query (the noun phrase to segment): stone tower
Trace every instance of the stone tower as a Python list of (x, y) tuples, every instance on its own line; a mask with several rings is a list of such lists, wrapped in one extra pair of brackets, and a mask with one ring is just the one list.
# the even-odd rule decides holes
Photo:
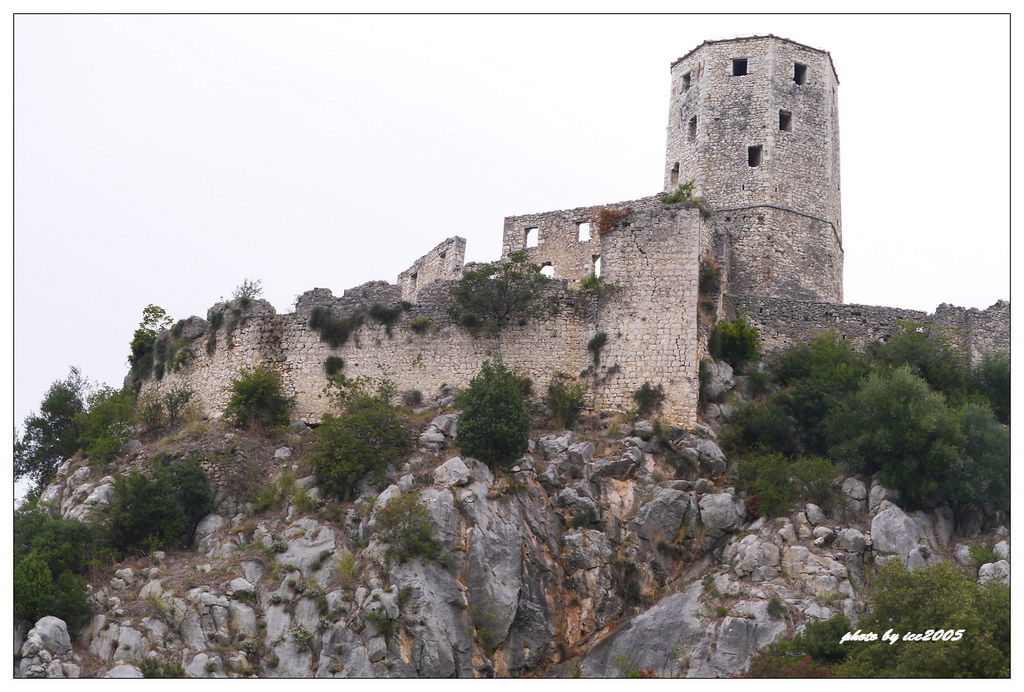
[(752, 294), (841, 303), (843, 258), (841, 218), (837, 76), (829, 54), (774, 35), (703, 42), (671, 65), (671, 93), (664, 189), (673, 191), (678, 183), (695, 180), (695, 194), (705, 197), (715, 212), (713, 254), (722, 268), (727, 293)]

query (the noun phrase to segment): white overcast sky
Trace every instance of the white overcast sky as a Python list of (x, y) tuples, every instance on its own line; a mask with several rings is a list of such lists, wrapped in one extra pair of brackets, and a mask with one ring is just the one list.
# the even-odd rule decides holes
[(22, 16), (15, 20), (15, 423), (36, 408), (48, 384), (76, 365), (92, 380), (118, 386), (125, 375), (128, 344), (147, 303), (162, 305), (175, 319), (200, 314), (247, 277), (262, 280), (267, 298), (283, 313), (304, 290), (325, 286), (336, 293), (370, 280), (390, 280), (446, 236), (466, 237), (468, 261), (499, 257), (503, 216), (625, 200), (656, 193), (662, 185), (671, 62), (705, 40), (771, 33), (830, 51), (839, 76), (846, 301), (933, 311), (941, 302), (983, 308), (1009, 295), (1009, 19), (1004, 16)]

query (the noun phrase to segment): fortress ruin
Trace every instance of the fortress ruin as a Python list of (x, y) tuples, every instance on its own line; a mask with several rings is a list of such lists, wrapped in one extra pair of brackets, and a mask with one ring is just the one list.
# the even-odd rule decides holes
[[(1009, 304), (1001, 300), (984, 311), (941, 305), (934, 314), (893, 308), (844, 304), (837, 75), (829, 53), (772, 35), (703, 42), (671, 65), (671, 90), (663, 193), (641, 199), (505, 218), (501, 259), (520, 249), (555, 279), (547, 289), (553, 308), (545, 315), (503, 328), (496, 336), (474, 336), (450, 316), (451, 288), (464, 269), (465, 239), (447, 238), (398, 276), (397, 283), (373, 282), (345, 291), (339, 298), (321, 287), (300, 295), (294, 312), (280, 315), (265, 301), (214, 305), (204, 320), (194, 316), (176, 326), (174, 336), (191, 354), (179, 369), (145, 381), (142, 388), (162, 390), (184, 382), (209, 414), (219, 415), (227, 401), (229, 383), (241, 368), (264, 364), (281, 372), (287, 393), (296, 397), (296, 417), (313, 423), (331, 408), (324, 363), (332, 356), (343, 358), (345, 375), (378, 377), (384, 371), (401, 389), (433, 394), (445, 383), (464, 387), (486, 360), (500, 355), (506, 364), (531, 377), (538, 392), (559, 372), (576, 378), (594, 364), (587, 343), (600, 332), (608, 336), (598, 364), (584, 379), (590, 386), (588, 404), (594, 409), (628, 409), (634, 405), (632, 394), (646, 382), (664, 387), (663, 417), (691, 428), (697, 423), (698, 362), (706, 356), (707, 335), (715, 320), (738, 312), (759, 330), (766, 349), (778, 349), (829, 328), (860, 346), (885, 338), (906, 320), (949, 328), (959, 346), (975, 360), (984, 352), (1009, 347)], [(309, 325), (315, 308), (342, 319), (377, 305), (394, 308), (404, 300), (411, 304), (392, 326), (366, 320), (336, 349)], [(579, 282), (594, 273), (620, 289), (606, 298), (580, 301)], [(697, 295), (701, 260), (719, 267), (721, 288), (711, 296)], [(693, 180), (692, 199), (666, 204), (662, 196)], [(235, 318), (219, 326), (225, 313)]]

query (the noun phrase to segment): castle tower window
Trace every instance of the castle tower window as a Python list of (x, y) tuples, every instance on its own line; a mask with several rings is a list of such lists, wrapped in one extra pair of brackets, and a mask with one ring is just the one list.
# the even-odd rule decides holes
[(732, 76), (743, 76), (748, 74), (748, 60), (745, 58), (732, 58)]
[(791, 112), (783, 110), (779, 110), (779, 129), (783, 131), (791, 131), (792, 127), (792, 116)]
[(806, 84), (807, 66), (800, 63), (794, 63), (794, 82), (799, 85)]
[(581, 222), (577, 224), (578, 242), (589, 242), (591, 238), (591, 226), (590, 222)]
[(593, 267), (592, 272), (595, 276), (600, 277), (601, 275), (601, 259), (600, 255), (592, 255), (592, 265)]
[(670, 181), (673, 186), (678, 184), (679, 176), (679, 164), (680, 163), (676, 162), (671, 170)]
[(682, 80), (682, 84), (681, 91), (684, 92), (688, 91), (691, 85), (692, 71), (684, 74)]
[(446, 251), (443, 251), (439, 253), (439, 262), (442, 263), (445, 261), (446, 257)]
[(415, 290), (417, 287), (417, 281), (418, 273), (412, 273), (409, 278), (409, 281), (412, 289)]
[(689, 141), (693, 142), (696, 138), (697, 128), (697, 116), (693, 116), (689, 121), (688, 126), (688, 137)]
[(536, 227), (529, 227), (525, 229), (525, 244), (526, 248), (533, 248), (538, 246), (539, 240), (539, 229)]
[(555, 274), (555, 270), (552, 263), (548, 262), (543, 265), (540, 272), (542, 275), (548, 278), (554, 278)]
[(748, 147), (748, 165), (751, 167), (757, 167), (761, 165), (762, 155), (762, 146), (761, 145)]

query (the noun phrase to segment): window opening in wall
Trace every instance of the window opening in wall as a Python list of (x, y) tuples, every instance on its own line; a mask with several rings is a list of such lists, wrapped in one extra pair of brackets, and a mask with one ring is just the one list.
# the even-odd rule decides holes
[(446, 251), (443, 251), (439, 253), (439, 261), (443, 263), (446, 258)]
[(411, 288), (415, 290), (417, 286), (417, 282), (418, 274), (414, 273), (410, 275), (409, 279), (411, 287)]
[(751, 167), (757, 167), (761, 165), (762, 153), (762, 146), (761, 145), (748, 147), (748, 165)]
[(591, 238), (591, 226), (590, 222), (577, 222), (578, 242), (589, 242)]
[(794, 62), (794, 80), (797, 84), (802, 85), (806, 83), (807, 66), (803, 64)]
[(600, 255), (592, 255), (593, 274), (598, 277), (602, 276), (601, 275), (601, 260)]
[(732, 58), (732, 76), (743, 76), (748, 74), (747, 69), (747, 64), (748, 62), (746, 58)]
[(676, 162), (673, 167), (671, 171), (670, 178), (671, 185), (675, 186), (678, 184), (679, 176), (679, 164), (680, 163)]
[(697, 115), (690, 118), (688, 125), (688, 137), (689, 141), (693, 142), (696, 138), (697, 126)]
[(554, 278), (555, 274), (554, 266), (550, 263), (546, 263), (542, 265), (540, 273), (544, 276), (548, 278)]
[(529, 227), (525, 229), (525, 242), (526, 248), (533, 248), (538, 246), (539, 240), (539, 229), (536, 227)]
[(691, 71), (684, 74), (682, 80), (682, 92), (688, 91), (691, 85), (692, 71)]
[(782, 131), (791, 131), (792, 127), (792, 116), (791, 112), (783, 110), (779, 110), (779, 129)]

